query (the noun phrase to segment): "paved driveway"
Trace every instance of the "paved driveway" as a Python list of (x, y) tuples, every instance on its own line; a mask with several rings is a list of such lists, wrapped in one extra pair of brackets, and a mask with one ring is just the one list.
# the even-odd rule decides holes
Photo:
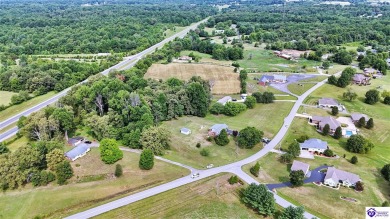
[[(305, 179), (304, 182), (305, 183), (319, 182), (323, 182), (323, 181), (325, 177), (325, 173), (321, 173), (320, 170), (329, 167), (325, 165), (323, 165), (311, 171), (310, 176), (310, 177)], [(273, 184), (269, 184), (265, 185), (267, 186), (269, 190), (286, 187), (290, 187), (293, 185), (289, 182), (282, 182), (284, 183)]]
[[(298, 96), (292, 93), (288, 90), (288, 85), (292, 83), (295, 83), (301, 80), (312, 78), (316, 77), (316, 75), (302, 74), (292, 74), (287, 77), (287, 82), (282, 84), (276, 83), (271, 83), (270, 86), (283, 92), (288, 93), (292, 95), (296, 96)], [(313, 84), (315, 84), (314, 82)]]

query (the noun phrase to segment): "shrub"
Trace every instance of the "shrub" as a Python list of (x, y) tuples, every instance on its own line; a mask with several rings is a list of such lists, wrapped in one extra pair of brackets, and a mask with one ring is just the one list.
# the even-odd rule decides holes
[(324, 152), (324, 155), (328, 157), (332, 157), (334, 154), (332, 150), (328, 149), (327, 148)]
[(255, 176), (258, 177), (260, 168), (260, 165), (257, 161), (256, 164), (250, 168), (250, 172)]
[(363, 191), (364, 189), (364, 185), (361, 181), (357, 181), (359, 182), (356, 182), (355, 189), (357, 191)]
[(368, 91), (367, 91), (365, 95), (365, 103), (372, 105), (376, 103), (380, 100), (380, 94), (378, 90), (372, 89)]
[(372, 129), (374, 127), (374, 123), (373, 118), (371, 118), (367, 121), (366, 128), (368, 129)]
[(304, 141), (309, 139), (310, 137), (307, 135), (303, 135), (301, 136), (296, 140), (300, 143), (303, 143)]
[(384, 104), (389, 105), (390, 105), (390, 96), (388, 96), (384, 98)]
[(123, 158), (123, 153), (119, 148), (117, 141), (114, 139), (103, 139), (100, 143), (100, 147), (99, 145), (100, 151), (101, 159), (104, 163), (108, 164), (112, 164), (119, 160)]
[(216, 144), (221, 146), (225, 146), (226, 145), (230, 142), (228, 138), (227, 132), (224, 128), (223, 130), (221, 130), (220, 134), (214, 138)]
[(388, 201), (384, 201), (382, 204), (382, 207), (389, 207), (390, 205)]
[(338, 107), (332, 107), (331, 113), (334, 117), (335, 116), (339, 113), (339, 111)]
[(228, 180), (229, 184), (233, 185), (234, 184), (238, 182), (238, 178), (235, 174), (234, 176), (231, 176)]
[(200, 155), (207, 157), (210, 155), (210, 151), (206, 148), (204, 148), (200, 151)]
[(366, 122), (365, 117), (361, 117), (358, 121), (357, 123), (357, 127), (359, 127), (360, 128), (365, 126), (366, 124)]
[(114, 176), (115, 175), (117, 177), (119, 177), (123, 175), (123, 170), (121, 165), (119, 164), (116, 165)]
[(390, 164), (386, 164), (386, 166), (385, 164), (381, 170), (381, 173), (388, 182), (390, 179)]
[(329, 124), (326, 124), (323, 128), (322, 133), (324, 136), (328, 135), (330, 131), (330, 127)]
[(200, 148), (201, 146), (202, 145), (198, 142), (196, 145), (197, 148)]
[(153, 168), (154, 164), (154, 154), (152, 150), (150, 149), (144, 149), (141, 154), (140, 156), (139, 165), (140, 169), (147, 170), (149, 170)]
[(358, 163), (358, 158), (355, 156), (354, 155), (351, 159), (351, 163), (354, 164)]
[(339, 127), (337, 127), (333, 136), (335, 139), (340, 139), (342, 136), (342, 129), (339, 125)]

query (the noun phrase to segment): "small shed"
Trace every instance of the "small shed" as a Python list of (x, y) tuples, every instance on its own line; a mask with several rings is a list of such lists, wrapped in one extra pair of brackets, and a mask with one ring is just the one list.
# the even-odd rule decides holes
[(191, 130), (187, 128), (184, 127), (180, 129), (180, 133), (185, 134), (183, 135), (187, 135), (191, 134)]

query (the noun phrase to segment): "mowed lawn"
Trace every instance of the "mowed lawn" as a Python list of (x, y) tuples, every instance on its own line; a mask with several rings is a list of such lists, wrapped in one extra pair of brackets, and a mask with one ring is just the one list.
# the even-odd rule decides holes
[[(138, 168), (139, 155), (128, 152), (124, 152), (124, 156), (122, 160), (117, 162), (123, 166), (124, 175), (118, 179), (113, 176), (115, 165), (106, 165), (101, 162), (98, 149), (94, 148), (84, 157), (72, 163), (74, 171), (74, 176), (68, 185), (60, 186), (55, 184), (44, 187), (33, 188), (30, 184), (20, 190), (8, 191), (0, 194), (0, 218), (32, 218), (39, 215), (48, 218), (60, 218), (119, 198), (134, 193), (168, 182), (185, 175), (189, 174), (188, 170), (156, 160), (154, 168), (149, 171), (143, 171)], [(80, 180), (89, 182), (77, 183)], [(91, 181), (95, 179), (99, 181)]]
[(16, 94), (17, 94), (17, 93), (6, 91), (0, 91), (0, 105), (2, 105), (7, 106), (11, 101), (11, 97)]
[[(248, 126), (252, 126), (262, 130), (267, 137), (272, 138), (279, 130), (285, 117), (290, 111), (293, 105), (291, 102), (276, 102), (272, 104), (257, 104), (254, 109), (250, 109), (234, 117), (209, 115), (204, 118), (194, 117), (182, 117), (178, 119), (165, 122), (162, 125), (172, 132), (171, 143), (171, 148), (164, 157), (172, 160), (190, 165), (197, 168), (203, 168), (211, 163), (217, 166), (223, 165), (240, 160), (253, 154), (263, 148), (261, 143), (251, 149), (238, 149), (233, 138), (229, 136), (230, 142), (227, 146), (219, 146), (206, 140), (208, 134), (208, 130), (213, 124), (223, 123), (227, 124), (230, 129), (236, 130), (240, 130)], [(187, 136), (180, 133), (182, 126), (191, 129), (192, 133)], [(207, 148), (210, 152), (210, 156), (206, 157), (199, 155), (202, 148)], [(197, 143), (201, 143), (201, 148), (195, 148)]]
[(27, 109), (40, 103), (52, 97), (57, 93), (53, 92), (50, 92), (48, 93), (40, 96), (34, 97), (34, 98), (20, 104), (16, 105), (14, 105), (0, 112), (0, 121), (2, 121), (10, 117), (22, 112)]
[(194, 76), (199, 76), (204, 79), (214, 82), (211, 90), (213, 94), (232, 94), (240, 92), (240, 86), (239, 75), (233, 72), (234, 68), (233, 67), (221, 66), (213, 64), (187, 63), (172, 63), (168, 64), (154, 64), (150, 67), (145, 75), (145, 78), (160, 79), (165, 80), (174, 77), (183, 80), (188, 80)]
[[(261, 72), (303, 72), (301, 73), (310, 72), (317, 72), (317, 70), (312, 67), (321, 65), (321, 63), (319, 62), (303, 59), (299, 59), (296, 63), (296, 61), (287, 60), (280, 58), (273, 54), (273, 50), (266, 50), (262, 48), (258, 48), (246, 45), (245, 44), (246, 49), (244, 51), (244, 59), (237, 61), (241, 67), (255, 70)], [(249, 57), (252, 56), (252, 58)]]
[(245, 206), (239, 199), (239, 189), (244, 187), (240, 184), (230, 185), (226, 180), (231, 176), (228, 174), (220, 174), (186, 185), (180, 187), (117, 209), (110, 211), (94, 218), (124, 218), (145, 218), (149, 219), (158, 218), (259, 218), (263, 218)]

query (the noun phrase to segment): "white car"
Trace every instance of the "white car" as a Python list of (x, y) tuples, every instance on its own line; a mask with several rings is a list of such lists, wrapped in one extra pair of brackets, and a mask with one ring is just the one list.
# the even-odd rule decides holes
[(210, 164), (205, 167), (208, 169), (213, 168), (215, 166), (212, 164)]
[(191, 177), (191, 178), (195, 178), (199, 177), (199, 173), (194, 173), (196, 174), (192, 174)]

